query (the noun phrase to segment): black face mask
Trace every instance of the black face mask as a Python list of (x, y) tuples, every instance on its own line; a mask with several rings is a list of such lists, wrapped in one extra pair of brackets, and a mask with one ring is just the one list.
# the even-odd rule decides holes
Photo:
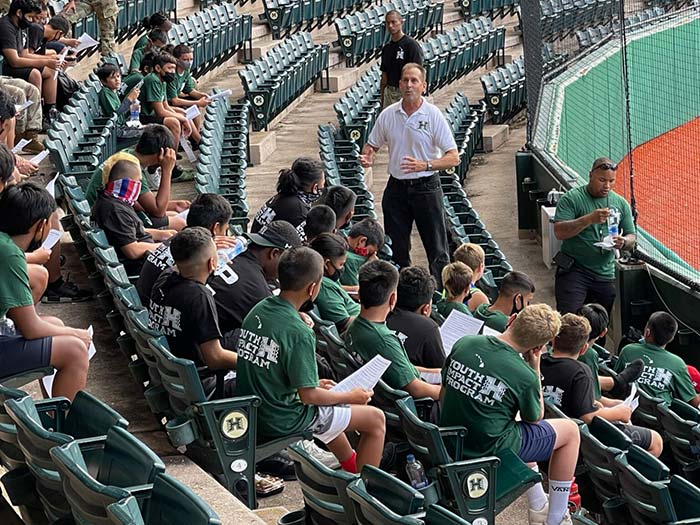
[(342, 273), (340, 269), (336, 268), (331, 262), (330, 264), (333, 269), (334, 269), (334, 273), (330, 275), (326, 276), (330, 279), (335, 282), (339, 282)]
[(521, 295), (521, 306), (522, 307), (518, 308), (516, 303), (518, 295), (516, 295), (513, 299), (512, 306), (511, 315), (519, 313), (524, 307), (523, 303), (522, 305), (523, 298)]
[(41, 247), (43, 236), (44, 230), (44, 226), (42, 226), (42, 227), (38, 229), (39, 235), (38, 240), (35, 236), (30, 243), (26, 251), (28, 252), (32, 252), (36, 250)]
[(23, 17), (19, 17), (18, 20), (18, 27), (23, 30), (29, 28), (29, 26), (32, 24)]
[(302, 304), (299, 309), (300, 312), (302, 312), (306, 313), (313, 310), (314, 306), (314, 303), (310, 298)]
[(167, 83), (172, 82), (175, 80), (175, 73), (164, 73), (162, 77), (162, 80)]

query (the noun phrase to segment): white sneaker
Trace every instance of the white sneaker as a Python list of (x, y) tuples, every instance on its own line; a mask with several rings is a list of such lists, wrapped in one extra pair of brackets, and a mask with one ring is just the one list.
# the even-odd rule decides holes
[[(529, 525), (547, 525), (547, 519), (549, 511), (549, 502), (547, 502), (544, 507), (540, 510), (528, 509), (528, 517)], [(559, 525), (572, 525), (573, 523), (569, 511), (566, 511)]]
[(333, 453), (323, 450), (315, 444), (313, 440), (302, 440), (300, 443), (301, 447), (310, 455), (325, 466), (331, 469), (336, 469), (340, 468), (340, 463)]

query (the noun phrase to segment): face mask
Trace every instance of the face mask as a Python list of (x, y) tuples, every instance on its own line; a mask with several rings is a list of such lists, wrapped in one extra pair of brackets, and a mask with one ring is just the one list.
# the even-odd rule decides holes
[(46, 223), (43, 223), (41, 227), (37, 229), (38, 233), (39, 233), (38, 238), (35, 236), (30, 243), (26, 251), (28, 252), (32, 252), (36, 250), (41, 247), (43, 237), (44, 229)]
[(320, 193), (313, 193), (300, 191), (298, 195), (301, 200), (306, 204), (310, 206), (314, 202), (320, 197)]
[(162, 77), (162, 80), (167, 83), (172, 82), (175, 80), (175, 73), (170, 72), (168, 73), (164, 73)]
[(179, 67), (180, 67), (185, 70), (190, 70), (193, 64), (193, 62), (191, 61), (182, 61), (182, 60), (178, 62)]
[(334, 272), (333, 274), (326, 276), (330, 279), (335, 282), (337, 282), (340, 280), (341, 274), (342, 273), (340, 269), (336, 268), (332, 263), (329, 263), (332, 268), (333, 268)]
[(105, 195), (110, 195), (133, 206), (139, 196), (141, 187), (141, 181), (138, 181), (130, 179), (118, 179), (108, 183), (104, 191)]
[(369, 253), (369, 251), (367, 247), (359, 247), (359, 246), (353, 249), (355, 254), (365, 257), (367, 257)]
[(307, 312), (312, 311), (314, 306), (314, 302), (310, 298), (302, 304), (299, 309), (300, 312)]
[(18, 25), (20, 29), (27, 29), (31, 24), (31, 22), (30, 22), (23, 17), (19, 17), (21, 18), (18, 18)]
[(519, 313), (523, 308), (522, 302), (523, 300), (522, 296), (520, 296), (521, 300), (521, 306), (519, 309), (517, 306), (517, 301), (518, 295), (517, 295), (513, 298), (512, 305), (511, 315)]

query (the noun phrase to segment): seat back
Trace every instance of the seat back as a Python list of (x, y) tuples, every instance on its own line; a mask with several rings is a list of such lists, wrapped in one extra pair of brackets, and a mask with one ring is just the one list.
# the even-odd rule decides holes
[(700, 411), (685, 402), (674, 399), (670, 406), (662, 402), (657, 407), (657, 418), (663, 430), (663, 434), (666, 444), (671, 450), (676, 461), (683, 467), (697, 462), (700, 457), (700, 421)]
[(588, 469), (591, 480), (595, 488), (596, 493), (601, 500), (619, 496), (620, 491), (619, 480), (615, 473), (614, 461), (617, 456), (628, 450), (631, 445), (631, 440), (609, 422), (596, 416), (588, 426), (581, 427), (580, 432), (581, 439), (580, 450), (582, 461)]

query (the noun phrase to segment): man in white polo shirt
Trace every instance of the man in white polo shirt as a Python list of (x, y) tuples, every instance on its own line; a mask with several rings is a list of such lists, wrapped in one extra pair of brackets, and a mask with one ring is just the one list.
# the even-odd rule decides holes
[(410, 236), (414, 220), (426, 251), (431, 273), (440, 284), (442, 268), (449, 262), (448, 241), (443, 208), (443, 195), (438, 172), (458, 165), (459, 159), (457, 147), (449, 126), (439, 109), (421, 97), (427, 87), (424, 67), (414, 63), (408, 63), (403, 67), (399, 86), (402, 97), (400, 101), (389, 106), (378, 117), (360, 157), (363, 167), (367, 168), (373, 164), (375, 154), (384, 144), (388, 146), (390, 157), (388, 171), (390, 176), (382, 201), (386, 234), (391, 237), (394, 260), (401, 268), (411, 266), (410, 253)]

